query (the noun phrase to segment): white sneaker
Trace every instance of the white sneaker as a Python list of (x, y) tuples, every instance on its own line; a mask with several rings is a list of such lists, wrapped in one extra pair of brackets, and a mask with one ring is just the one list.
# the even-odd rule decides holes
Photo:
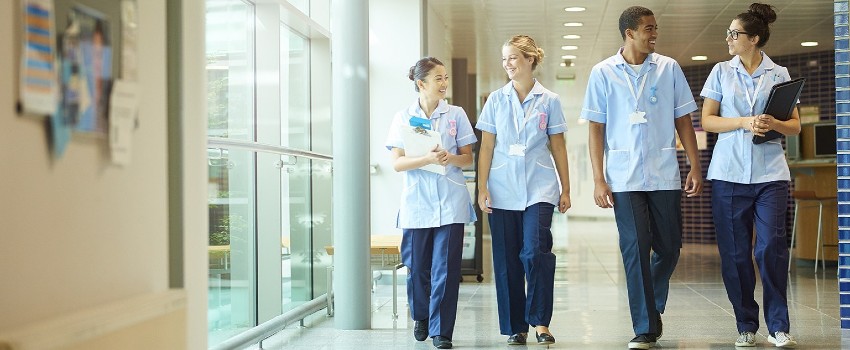
[(792, 348), (796, 347), (797, 343), (791, 335), (785, 332), (777, 331), (774, 335), (770, 335), (768, 338), (769, 342), (773, 343), (776, 347), (785, 348)]
[(736, 347), (754, 347), (756, 340), (754, 332), (741, 332), (738, 338), (736, 339), (735, 344)]

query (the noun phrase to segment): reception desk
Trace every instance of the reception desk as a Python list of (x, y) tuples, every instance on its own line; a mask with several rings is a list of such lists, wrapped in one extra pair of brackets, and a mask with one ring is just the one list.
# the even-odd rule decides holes
[[(834, 196), (837, 192), (836, 167), (835, 158), (809, 160), (789, 161), (789, 166), (796, 191), (813, 191), (819, 196)], [(818, 223), (818, 207), (816, 202), (802, 202), (797, 213), (796, 245), (794, 252), (795, 258), (802, 259), (815, 260)], [(837, 247), (838, 242), (837, 231), (837, 201), (828, 201), (824, 203), (822, 228), (824, 244), (825, 259), (829, 261), (837, 261), (838, 254)]]

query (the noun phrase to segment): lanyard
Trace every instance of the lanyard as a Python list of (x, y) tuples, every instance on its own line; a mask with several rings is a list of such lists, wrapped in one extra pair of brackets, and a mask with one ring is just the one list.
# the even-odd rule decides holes
[(745, 95), (748, 103), (750, 107), (750, 113), (753, 114), (755, 113), (754, 108), (757, 95), (762, 85), (764, 75), (767, 73), (763, 73), (763, 74), (759, 76), (758, 81), (751, 97), (747, 90), (747, 86), (745, 82), (744, 83), (741, 77), (741, 81), (743, 86)]
[(638, 111), (638, 106), (639, 102), (638, 97), (641, 96), (645, 86), (646, 80), (648, 73), (646, 73), (641, 77), (639, 78), (641, 81), (639, 89), (636, 94), (633, 86), (628, 74), (626, 71), (624, 66), (621, 66), (622, 70), (626, 79), (631, 94), (635, 101), (635, 111)]
[[(529, 108), (525, 109), (524, 112), (525, 114), (522, 125), (524, 127), (526, 123), (531, 117), (529, 114), (531, 112), (539, 105), (541, 99), (539, 95), (535, 95), (533, 104), (529, 104)], [(515, 109), (511, 108), (512, 113), (512, 117), (515, 127), (517, 134), (517, 144), (519, 143), (519, 139), (521, 130), (520, 125), (514, 113)]]

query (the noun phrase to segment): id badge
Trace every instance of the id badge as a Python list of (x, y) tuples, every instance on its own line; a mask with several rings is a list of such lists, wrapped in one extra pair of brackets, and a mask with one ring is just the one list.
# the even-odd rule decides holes
[(635, 112), (629, 114), (629, 119), (631, 124), (639, 124), (646, 123), (647, 119), (643, 116), (645, 116), (646, 112), (639, 111), (635, 111)]
[(521, 144), (511, 144), (509, 147), (509, 155), (514, 156), (524, 156), (525, 152), (526, 146)]

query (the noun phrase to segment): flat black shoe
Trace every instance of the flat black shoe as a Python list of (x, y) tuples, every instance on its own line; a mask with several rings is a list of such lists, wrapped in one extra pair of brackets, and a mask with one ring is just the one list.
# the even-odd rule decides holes
[(446, 337), (441, 336), (437, 336), (433, 338), (433, 345), (438, 349), (450, 349), (452, 348), (452, 344), (451, 340)]
[(656, 340), (661, 338), (661, 337), (663, 334), (663, 326), (662, 319), (660, 314), (658, 314), (657, 323), (657, 327)]
[(555, 339), (551, 334), (545, 333), (539, 334), (541, 333), (536, 333), (537, 343), (543, 345), (553, 344), (555, 343)]
[(525, 345), (527, 341), (525, 336), (521, 333), (517, 333), (510, 336), (507, 341), (508, 345)]
[(428, 335), (428, 320), (423, 320), (421, 321), (415, 321), (413, 330), (414, 338), (418, 341), (423, 341), (427, 339)]

